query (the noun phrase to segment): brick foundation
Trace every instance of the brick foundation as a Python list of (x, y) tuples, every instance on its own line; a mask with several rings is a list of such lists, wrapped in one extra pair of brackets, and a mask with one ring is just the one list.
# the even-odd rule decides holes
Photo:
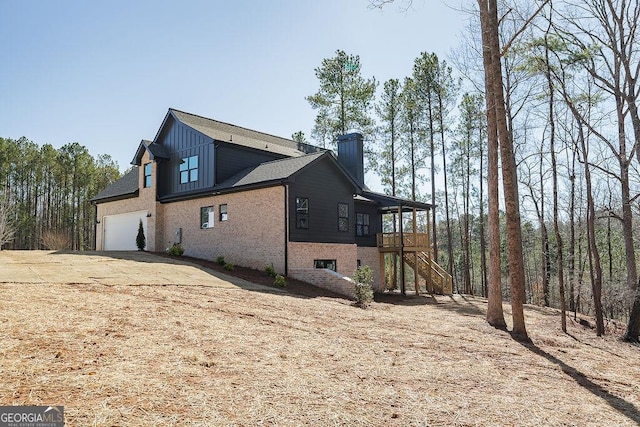
[(324, 289), (326, 289), (351, 299), (355, 299), (355, 284), (352, 279), (339, 273), (326, 269), (307, 268), (305, 269), (289, 269), (289, 277), (309, 283)]
[(384, 292), (384, 276), (381, 272), (380, 252), (379, 252), (377, 247), (357, 247), (357, 257), (360, 261), (362, 266), (368, 266), (371, 268), (373, 275), (373, 281), (372, 286), (375, 292)]

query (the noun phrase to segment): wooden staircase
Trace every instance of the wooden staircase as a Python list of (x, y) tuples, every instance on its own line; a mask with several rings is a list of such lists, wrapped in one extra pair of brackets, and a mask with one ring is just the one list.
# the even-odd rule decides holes
[(417, 276), (423, 277), (427, 284), (427, 292), (445, 295), (452, 295), (452, 276), (431, 258), (427, 252), (409, 252), (404, 254), (404, 261), (413, 269)]

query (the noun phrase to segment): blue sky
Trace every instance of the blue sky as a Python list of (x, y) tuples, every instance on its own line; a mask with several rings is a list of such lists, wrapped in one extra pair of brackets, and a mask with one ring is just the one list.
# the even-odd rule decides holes
[(0, 137), (9, 138), (26, 137), (41, 145), (48, 142), (57, 148), (72, 141), (87, 146), (93, 155), (109, 153), (123, 170), (127, 168), (141, 139), (153, 139), (169, 107), (285, 137), (301, 129), (309, 138), (315, 114), (304, 98), (318, 89), (314, 68), (338, 49), (360, 56), (364, 77), (374, 76), (380, 82), (410, 74), (413, 61), (422, 51), (433, 52), (444, 58), (457, 46), (469, 16), (450, 7), (460, 5), (460, 0), (414, 0), (413, 8), (406, 12), (398, 11), (399, 2), (381, 10), (368, 8), (369, 0), (300, 0), (174, 1), (152, 0), (70, 1), (0, 0)]

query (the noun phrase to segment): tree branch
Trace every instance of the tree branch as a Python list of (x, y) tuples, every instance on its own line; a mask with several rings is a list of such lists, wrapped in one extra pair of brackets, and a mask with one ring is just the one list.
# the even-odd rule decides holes
[(531, 22), (541, 11), (548, 2), (549, 4), (549, 0), (544, 0), (540, 6), (525, 22), (522, 26), (512, 37), (503, 47), (500, 53), (500, 56), (503, 57), (507, 52), (511, 46), (520, 35), (524, 32), (527, 27)]

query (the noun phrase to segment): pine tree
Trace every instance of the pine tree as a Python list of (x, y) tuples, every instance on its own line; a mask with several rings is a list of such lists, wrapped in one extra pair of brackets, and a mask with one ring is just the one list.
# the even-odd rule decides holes
[(330, 148), (338, 136), (346, 133), (351, 129), (356, 129), (366, 137), (372, 133), (373, 121), (370, 112), (374, 99), (376, 84), (375, 78), (367, 79), (362, 77), (359, 55), (348, 55), (344, 51), (338, 50), (335, 57), (323, 59), (321, 66), (315, 69), (315, 74), (319, 80), (320, 86), (316, 94), (306, 97), (313, 109), (318, 110), (312, 135), (322, 146), (326, 147), (328, 141)]
[(139, 251), (143, 251), (145, 249), (146, 245), (146, 240), (142, 221), (140, 218), (139, 223), (138, 231), (136, 239), (136, 244), (139, 250)]

